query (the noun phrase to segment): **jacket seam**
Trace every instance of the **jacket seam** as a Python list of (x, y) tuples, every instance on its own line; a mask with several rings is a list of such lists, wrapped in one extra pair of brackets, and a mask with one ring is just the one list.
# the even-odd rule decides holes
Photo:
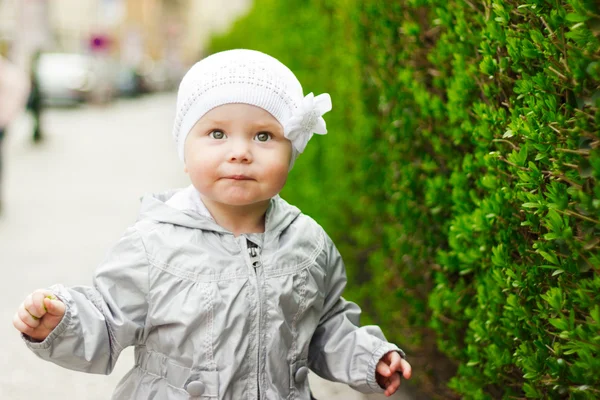
[(146, 334), (146, 330), (148, 326), (148, 322), (150, 314), (149, 312), (151, 303), (150, 296), (150, 269), (149, 271), (150, 261), (148, 251), (142, 235), (140, 231), (136, 228), (134, 228), (134, 232), (139, 236), (139, 239), (143, 249), (146, 260), (146, 281), (147, 281), (145, 297), (146, 303), (148, 308), (147, 309), (146, 316), (144, 324), (144, 338)]
[[(196, 274), (183, 270), (180, 268), (160, 261), (152, 257), (146, 252), (147, 261), (150, 265), (155, 267), (174, 276), (194, 282), (216, 282), (225, 280), (240, 279), (247, 279), (248, 276), (245, 272), (243, 273), (207, 274), (208, 275)], [(313, 250), (308, 259), (292, 268), (292, 271), (288, 271), (271, 274), (265, 271), (265, 279), (275, 278), (299, 272), (310, 267), (318, 257), (324, 248), (324, 244), (323, 235), (320, 235), (318, 246)]]
[[(246, 290), (246, 296), (251, 306), (249, 310), (249, 320), (254, 321), (256, 316), (257, 310), (257, 300), (253, 293), (253, 291), (249, 289), (250, 290)], [(246, 387), (250, 389), (246, 391), (248, 400), (252, 399), (252, 395), (256, 389), (255, 384), (255, 375), (252, 368), (247, 375), (246, 382)], [(252, 334), (249, 337), (249, 354), (253, 354), (257, 352), (258, 344)], [(249, 284), (250, 281), (248, 280), (247, 284)]]
[[(297, 329), (297, 324), (299, 316), (304, 312), (306, 304), (306, 292), (307, 274), (306, 270), (303, 270), (301, 284), (299, 293), (300, 295), (300, 303), (298, 309), (293, 318), (292, 323), (292, 330), (294, 333), (293, 340), (291, 345), (292, 355), (292, 364), (295, 364), (298, 358), (298, 351), (297, 347), (299, 335)], [(289, 394), (288, 399), (295, 397), (296, 389), (295, 385), (289, 389), (291, 389)], [(290, 380), (294, 380), (294, 377), (290, 375)]]
[(270, 274), (265, 271), (266, 278), (274, 278), (292, 274), (293, 273), (297, 273), (301, 271), (310, 267), (315, 261), (323, 250), (325, 241), (322, 232), (318, 240), (318, 244), (308, 258), (308, 259), (299, 264), (292, 268), (291, 272), (289, 271)]
[(294, 333), (293, 341), (291, 346), (293, 351), (292, 356), (292, 363), (296, 362), (297, 356), (297, 340), (298, 336), (297, 327), (297, 323), (300, 315), (304, 310), (306, 303), (306, 296), (305, 298), (306, 291), (307, 275), (306, 271), (303, 271), (301, 284), (299, 292), (300, 298), (300, 304), (298, 305), (298, 309), (293, 318), (292, 323), (292, 329)]
[(206, 284), (202, 284), (202, 290), (206, 297), (206, 302), (208, 307), (209, 313), (208, 323), (209, 327), (205, 339), (205, 346), (207, 350), (207, 356), (209, 365), (212, 370), (216, 370), (216, 364), (214, 360), (213, 347), (213, 342), (212, 344), (214, 334), (213, 329), (213, 312), (214, 312), (211, 294), (209, 291), (210, 287)]
[[(185, 271), (180, 268), (157, 260), (151, 257), (147, 253), (147, 257), (149, 264), (167, 273), (192, 282), (215, 282), (234, 279), (247, 279), (248, 277), (247, 273), (237, 273), (215, 274), (201, 275), (203, 274), (195, 274), (188, 271)], [(202, 277), (208, 279), (198, 279)]]

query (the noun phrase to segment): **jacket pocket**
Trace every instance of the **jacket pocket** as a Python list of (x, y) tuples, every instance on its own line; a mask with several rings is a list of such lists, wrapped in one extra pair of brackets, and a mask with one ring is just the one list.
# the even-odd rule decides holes
[(217, 399), (219, 396), (218, 382), (219, 383), (218, 371), (214, 370), (208, 371), (201, 371), (181, 365), (168, 357), (162, 354), (153, 351), (149, 351), (143, 347), (138, 347), (136, 350), (136, 368), (140, 370), (143, 375), (154, 377), (153, 379), (147, 381), (142, 377), (138, 384), (153, 386), (145, 389), (150, 393), (161, 393), (161, 386), (166, 387), (165, 383), (171, 388), (179, 393), (184, 392), (188, 395), (190, 399)]

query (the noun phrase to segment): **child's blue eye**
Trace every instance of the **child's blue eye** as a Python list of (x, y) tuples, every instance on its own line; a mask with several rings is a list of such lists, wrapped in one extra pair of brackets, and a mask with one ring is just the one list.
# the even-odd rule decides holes
[(256, 140), (260, 142), (264, 142), (269, 141), (272, 137), (270, 133), (266, 132), (259, 132), (255, 137)]
[(219, 130), (214, 130), (209, 133), (209, 136), (214, 139), (222, 139), (226, 138), (226, 137), (225, 133)]

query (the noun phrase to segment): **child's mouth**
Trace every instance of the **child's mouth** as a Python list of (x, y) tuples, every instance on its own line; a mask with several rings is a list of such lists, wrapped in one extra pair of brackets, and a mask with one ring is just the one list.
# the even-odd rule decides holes
[(231, 176), (227, 176), (226, 179), (239, 180), (249, 180), (253, 179), (249, 177), (244, 175), (229, 175)]

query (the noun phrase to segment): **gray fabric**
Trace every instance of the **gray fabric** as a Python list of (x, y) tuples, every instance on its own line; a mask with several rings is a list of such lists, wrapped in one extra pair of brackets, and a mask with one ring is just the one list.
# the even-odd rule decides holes
[[(377, 326), (358, 327), (360, 307), (340, 297), (347, 282), (343, 262), (331, 240), (316, 222), (277, 196), (273, 199), (267, 212), (265, 233), (234, 236), (207, 217), (188, 210), (184, 203), (175, 208), (165, 203), (175, 192), (143, 198), (140, 218), (124, 235), (96, 270), (93, 287), (64, 287), (57, 284), (50, 289), (68, 306), (65, 317), (44, 342), (34, 343), (25, 338), (28, 347), (40, 357), (70, 369), (93, 373), (110, 374), (120, 353), (126, 346), (135, 346), (136, 365), (120, 382), (113, 395), (113, 399), (310, 399), (308, 380), (302, 380), (305, 371), (296, 374), (299, 369), (307, 366), (323, 378), (345, 383), (362, 392), (384, 392), (375, 381), (375, 365), (386, 352), (400, 349), (387, 341)], [(192, 398), (188, 391), (203, 394)], [(256, 245), (256, 252), (247, 249)]]

